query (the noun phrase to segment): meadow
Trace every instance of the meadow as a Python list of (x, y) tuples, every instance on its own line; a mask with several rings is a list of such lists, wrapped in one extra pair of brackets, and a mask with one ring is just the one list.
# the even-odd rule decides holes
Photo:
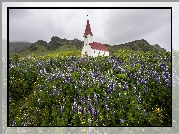
[(42, 57), (33, 57), (21, 59), (17, 56), (13, 58), (9, 59), (9, 79), (8, 83), (9, 89), (9, 125), (12, 126), (171, 126), (172, 120), (172, 107), (171, 98), (172, 94), (171, 77), (171, 53), (167, 52), (159, 53), (152, 53), (148, 52), (135, 54), (130, 51), (119, 50), (113, 57), (95, 57), (97, 58), (88, 57), (70, 56), (69, 52), (66, 56), (53, 55)]

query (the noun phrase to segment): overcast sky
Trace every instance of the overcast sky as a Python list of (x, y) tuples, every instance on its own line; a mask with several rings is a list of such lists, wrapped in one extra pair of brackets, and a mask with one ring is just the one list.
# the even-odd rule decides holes
[[(28, 41), (32, 43), (36, 42), (38, 40), (43, 40), (49, 42), (53, 36), (55, 36), (72, 40), (75, 38), (80, 40), (84, 40), (83, 36), (87, 22), (87, 19), (89, 19), (90, 24), (93, 35), (93, 40), (96, 42), (112, 45), (116, 45), (125, 43), (130, 42), (136, 40), (144, 39), (148, 41), (150, 45), (159, 44), (163, 48), (167, 50), (171, 50), (171, 9), (11, 9), (9, 13), (9, 37), (10, 41)], [(37, 6), (32, 4), (30, 5), (24, 4), (16, 4), (19, 6)], [(133, 8), (138, 5), (133, 4)], [(2, 4), (7, 7), (8, 4)], [(174, 14), (172, 19), (175, 19)], [(164, 5), (169, 6), (168, 3)], [(46, 3), (44, 6), (48, 6)], [(144, 5), (145, 4), (140, 4), (141, 6)], [(58, 5), (53, 5), (54, 6), (60, 6)], [(132, 6), (131, 4), (127, 6)], [(157, 4), (154, 5), (157, 7)], [(40, 5), (43, 6), (43, 4)]]

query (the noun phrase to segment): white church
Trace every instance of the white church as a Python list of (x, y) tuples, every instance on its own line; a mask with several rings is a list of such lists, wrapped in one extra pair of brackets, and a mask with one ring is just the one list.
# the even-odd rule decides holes
[(98, 43), (93, 41), (93, 34), (92, 34), (89, 22), (89, 20), (87, 20), (87, 23), (84, 35), (83, 38), (84, 36), (84, 45), (82, 51), (81, 49), (81, 54), (83, 57), (86, 53), (88, 56), (97, 57), (98, 55), (103, 56), (109, 56), (109, 52), (107, 48), (106, 48), (104, 44)]

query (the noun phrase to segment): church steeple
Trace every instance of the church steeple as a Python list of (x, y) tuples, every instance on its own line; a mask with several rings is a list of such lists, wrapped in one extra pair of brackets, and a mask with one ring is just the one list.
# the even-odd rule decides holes
[(84, 35), (85, 36), (89, 34), (92, 36), (94, 35), (92, 34), (89, 22), (89, 20), (87, 20), (87, 23)]

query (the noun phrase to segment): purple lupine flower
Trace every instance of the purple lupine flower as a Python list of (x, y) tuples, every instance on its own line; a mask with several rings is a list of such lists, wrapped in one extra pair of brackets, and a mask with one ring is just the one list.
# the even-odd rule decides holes
[(162, 63), (158, 66), (163, 67), (166, 65), (163, 63)]
[(61, 89), (58, 91), (58, 95), (60, 95)]
[(64, 106), (61, 105), (61, 109), (60, 110), (61, 114), (63, 114)]
[(166, 100), (163, 99), (163, 101), (162, 105), (165, 105), (166, 104)]
[(23, 118), (23, 120), (27, 119), (28, 114), (25, 114)]
[(129, 85), (125, 84), (124, 89), (127, 90), (128, 90), (128, 86)]
[(143, 112), (143, 115), (146, 115), (146, 108)]
[(141, 83), (145, 84), (145, 80), (143, 79), (142, 78)]
[(120, 99), (122, 96), (122, 94), (120, 92), (119, 95)]
[(136, 93), (136, 87), (134, 85), (133, 89), (134, 87), (134, 93)]
[(138, 106), (137, 105), (137, 110), (140, 111), (140, 107)]
[(98, 126), (98, 118), (96, 121), (96, 126)]
[(108, 87), (106, 92), (109, 94), (111, 93), (111, 89), (109, 88)]
[(169, 72), (166, 72), (165, 75), (167, 79), (168, 79), (170, 75)]
[(148, 90), (147, 86), (144, 87), (144, 92), (146, 93)]
[(83, 107), (84, 103), (83, 98), (80, 98), (80, 101)]
[(86, 115), (86, 108), (84, 108), (84, 115)]
[(88, 119), (88, 125), (91, 126), (91, 121), (92, 120)]
[(114, 119), (115, 110), (112, 115)]
[(43, 72), (43, 70), (38, 71), (40, 72), (41, 75)]
[(94, 91), (94, 99), (96, 104), (98, 104), (97, 95)]
[(169, 79), (165, 79), (165, 82), (168, 83), (169, 81)]
[(22, 126), (27, 126), (27, 123), (26, 122), (22, 122)]
[(94, 93), (94, 98), (97, 99), (97, 96), (95, 92)]
[(84, 96), (83, 98), (83, 104), (87, 103), (86, 102), (86, 98)]
[(91, 106), (91, 101), (89, 99), (87, 105), (90, 106)]
[(106, 110), (109, 110), (108, 105), (107, 106), (106, 102), (104, 102), (104, 107), (105, 105)]
[(138, 103), (141, 103), (141, 99), (139, 94), (138, 100), (137, 98)]
[(107, 94), (105, 97), (106, 100), (109, 100), (109, 96)]
[(75, 112), (76, 112), (76, 109), (77, 107), (75, 102), (72, 107), (72, 111)]
[(167, 78), (166, 83), (167, 88), (170, 88), (171, 87), (170, 82)]
[(37, 106), (35, 112), (37, 115), (38, 111)]
[(98, 101), (99, 100), (95, 99), (95, 104), (98, 105)]
[(92, 106), (91, 111), (93, 118), (95, 115), (95, 110)]
[(90, 110), (87, 110), (87, 111), (90, 116)]
[(120, 119), (122, 124), (123, 123), (126, 121), (124, 119)]
[(78, 106), (78, 112), (82, 112), (82, 107)]
[(88, 101), (91, 101), (90, 96), (89, 94), (88, 97)]
[(16, 121), (13, 121), (12, 124), (12, 126), (17, 126), (16, 123)]

